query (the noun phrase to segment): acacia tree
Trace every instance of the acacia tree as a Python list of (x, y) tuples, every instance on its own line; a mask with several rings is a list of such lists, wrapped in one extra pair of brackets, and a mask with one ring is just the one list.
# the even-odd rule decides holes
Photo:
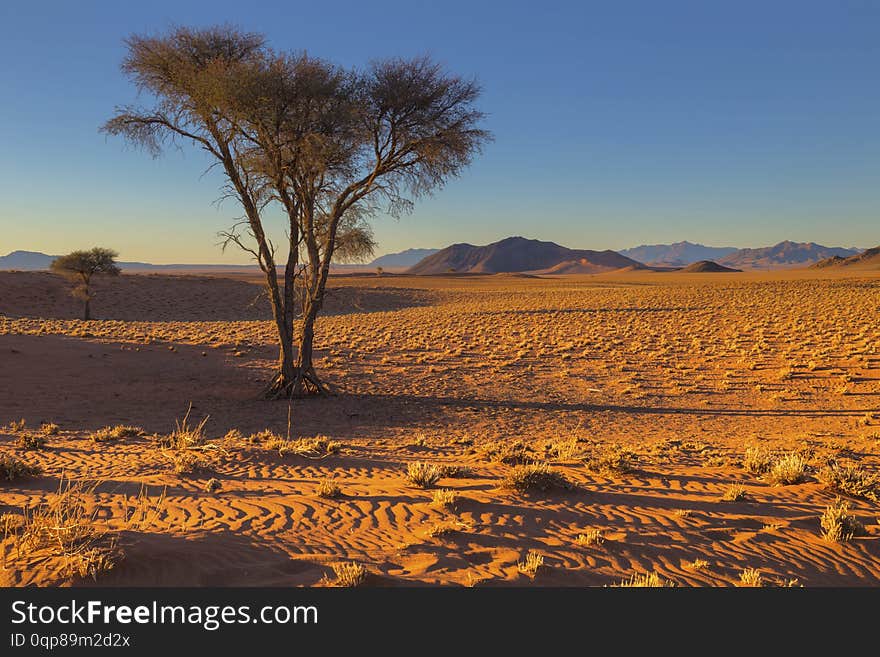
[(50, 266), (51, 270), (77, 283), (71, 293), (75, 297), (84, 301), (84, 320), (90, 320), (90, 302), (94, 295), (90, 289), (91, 279), (95, 274), (117, 276), (120, 272), (114, 261), (118, 253), (110, 249), (95, 247), (88, 251), (78, 250), (53, 260)]
[[(484, 115), (473, 106), (480, 93), (477, 83), (448, 74), (427, 58), (385, 60), (362, 70), (348, 70), (309, 56), (274, 52), (265, 46), (262, 37), (225, 28), (198, 30), (180, 28), (163, 37), (130, 37), (123, 71), (156, 100), (151, 108), (122, 108), (102, 129), (120, 135), (158, 155), (163, 144), (182, 138), (200, 146), (221, 165), (228, 182), (226, 193), (238, 200), (244, 209), (244, 219), (223, 234), (227, 244), (234, 244), (251, 253), (265, 274), (280, 344), (278, 370), (264, 393), (269, 399), (326, 392), (312, 362), (315, 322), (323, 306), (331, 263), (334, 257), (352, 259), (372, 253), (373, 242), (368, 219), (383, 207), (396, 216), (411, 209), (415, 199), (436, 189), (467, 166), (490, 136), (478, 126)], [(266, 207), (280, 205), (286, 216), (287, 250), (283, 287), (279, 284), (275, 258), (276, 247), (267, 236), (262, 217)]]

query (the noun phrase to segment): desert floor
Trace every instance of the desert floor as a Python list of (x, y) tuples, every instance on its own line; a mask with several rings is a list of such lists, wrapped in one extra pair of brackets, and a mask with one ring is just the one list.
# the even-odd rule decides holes
[[(92, 308), (99, 321), (81, 322), (65, 282), (51, 274), (0, 272), (0, 456), (41, 467), (41, 474), (0, 481), (2, 585), (315, 585), (336, 583), (334, 564), (351, 562), (366, 567), (366, 584), (609, 586), (647, 572), (680, 586), (783, 585), (880, 586), (880, 312), (880, 274), (832, 275), (825, 271), (760, 274), (636, 273), (579, 277), (465, 276), (434, 277), (352, 276), (333, 278), (328, 313), (318, 321), (319, 370), (337, 393), (329, 398), (274, 402), (257, 400), (277, 354), (268, 308), (255, 278), (126, 275), (100, 284)], [(843, 541), (825, 539), (819, 518), (839, 497), (849, 503)], [(558, 486), (521, 491), (508, 485), (524, 465), (548, 464), (542, 482)], [(407, 478), (407, 467), (416, 462), (442, 466), (434, 487), (420, 488)], [(189, 427), (203, 422), (204, 439), (171, 444), (167, 438), (189, 410)], [(88, 523), (83, 536), (56, 536), (51, 513)], [(119, 424), (140, 428), (121, 437), (93, 432)], [(341, 489), (337, 497), (319, 496), (321, 483)], [(73, 484), (60, 507), (58, 494)]]

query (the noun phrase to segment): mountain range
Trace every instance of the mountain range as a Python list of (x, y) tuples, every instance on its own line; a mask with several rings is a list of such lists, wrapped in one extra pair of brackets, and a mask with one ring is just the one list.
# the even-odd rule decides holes
[(810, 266), (813, 268), (826, 268), (849, 267), (863, 269), (880, 269), (880, 246), (868, 249), (856, 255), (846, 257), (834, 256), (818, 262)]
[[(381, 256), (366, 265), (333, 265), (337, 272), (362, 272), (374, 270), (378, 267), (415, 274), (532, 272), (546, 274), (591, 274), (623, 269), (681, 269), (696, 264), (692, 271), (719, 271), (716, 266), (737, 270), (763, 270), (812, 266), (820, 267), (853, 266), (872, 268), (880, 259), (877, 248), (863, 252), (859, 249), (825, 246), (810, 242), (804, 243), (784, 241), (770, 247), (737, 249), (730, 247), (711, 247), (684, 241), (666, 245), (643, 245), (618, 252), (568, 248), (555, 243), (529, 239), (517, 236), (482, 246), (463, 243), (454, 244), (443, 249), (411, 249)], [(257, 271), (256, 265), (188, 264), (157, 265), (147, 262), (118, 262), (121, 269), (136, 271)], [(46, 270), (56, 256), (30, 251), (16, 251), (0, 257), (0, 270)]]
[(735, 247), (711, 247), (686, 241), (669, 244), (643, 245), (619, 251), (622, 255), (647, 265), (680, 267), (701, 261), (716, 261), (739, 250)]
[(630, 267), (640, 267), (641, 264), (614, 251), (572, 250), (554, 243), (527, 239), (516, 235), (485, 246), (476, 246), (464, 243), (454, 244), (425, 258), (408, 270), (409, 274), (439, 274), (452, 272), (465, 273), (498, 273), (521, 272), (552, 273), (595, 273)]

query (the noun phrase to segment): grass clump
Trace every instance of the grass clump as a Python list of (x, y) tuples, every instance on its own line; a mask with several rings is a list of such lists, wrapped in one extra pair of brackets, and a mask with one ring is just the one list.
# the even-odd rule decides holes
[(539, 570), (544, 566), (544, 557), (538, 552), (530, 549), (523, 560), (517, 563), (517, 571), (531, 578), (534, 578)]
[(602, 530), (593, 528), (595, 529), (588, 529), (583, 532), (578, 534), (575, 539), (575, 543), (580, 546), (599, 546), (603, 544), (605, 540)]
[(280, 456), (292, 455), (312, 459), (320, 459), (335, 454), (339, 454), (341, 444), (324, 436), (317, 436), (313, 438), (300, 438), (288, 440), (273, 434), (265, 441), (264, 446), (268, 449), (278, 451)]
[(514, 466), (502, 480), (501, 487), (524, 492), (533, 490), (546, 491), (553, 489), (571, 490), (576, 486), (564, 474), (553, 469), (546, 462), (537, 464), (521, 465)]
[(809, 469), (807, 460), (803, 455), (793, 452), (782, 455), (775, 459), (769, 472), (765, 475), (765, 479), (770, 483), (774, 485), (789, 485), (801, 483), (806, 480)]
[(340, 486), (332, 479), (323, 479), (319, 484), (317, 490), (317, 495), (322, 498), (329, 499), (339, 498), (342, 494)]
[(218, 492), (222, 487), (221, 482), (216, 478), (212, 477), (205, 482), (204, 487), (205, 492), (211, 493)]
[(609, 445), (591, 456), (584, 463), (586, 468), (592, 472), (608, 476), (626, 474), (632, 472), (634, 468), (634, 457), (631, 452), (618, 445)]
[(365, 582), (367, 574), (366, 568), (362, 565), (355, 562), (340, 562), (331, 565), (336, 579), (330, 580), (325, 577), (325, 582), (330, 585), (340, 587), (356, 587), (361, 585)]
[(740, 484), (731, 484), (724, 492), (721, 497), (721, 500), (727, 502), (736, 502), (745, 500), (747, 497), (746, 489)]
[(453, 490), (444, 488), (435, 490), (432, 499), (431, 506), (443, 510), (450, 510), (454, 509), (459, 498), (459, 494)]
[(772, 452), (767, 448), (760, 446), (750, 446), (745, 451), (742, 465), (745, 470), (754, 475), (763, 475), (769, 472), (773, 466), (774, 460)]
[(0, 457), (0, 478), (9, 481), (37, 476), (42, 473), (42, 468), (37, 465), (30, 465), (13, 455), (9, 454), (2, 454)]
[(745, 568), (740, 574), (740, 580), (739, 587), (754, 587), (758, 588), (764, 586), (764, 581), (762, 573), (758, 569), (752, 568)]
[(857, 518), (849, 513), (849, 504), (839, 498), (835, 502), (827, 507), (820, 520), (822, 530), (822, 537), (829, 542), (846, 542), (859, 535), (864, 534), (864, 526)]
[(412, 484), (421, 488), (429, 488), (435, 485), (442, 475), (442, 472), (440, 468), (432, 464), (417, 461), (408, 464), (406, 474), (406, 479)]
[(22, 450), (28, 451), (33, 450), (42, 450), (46, 448), (48, 444), (48, 440), (45, 435), (29, 432), (25, 432), (20, 434), (16, 442), (17, 447)]
[(13, 560), (24, 562), (25, 568), (29, 564), (42, 563), (50, 559), (60, 560), (58, 574), (64, 578), (96, 578), (101, 574), (112, 569), (122, 557), (122, 552), (118, 545), (118, 534), (100, 526), (98, 519), (98, 506), (90, 510), (86, 500), (94, 495), (97, 483), (72, 482), (68, 480), (60, 483), (56, 496), (31, 508), (24, 508), (21, 518), (10, 530), (10, 523), (6, 523), (6, 539), (11, 537)]
[(113, 427), (103, 427), (94, 432), (90, 435), (90, 439), (96, 443), (109, 442), (129, 437), (136, 437), (144, 434), (143, 430), (139, 427), (124, 425), (118, 425)]
[(468, 531), (473, 528), (467, 523), (457, 520), (447, 520), (435, 524), (428, 530), (427, 535), (432, 538), (462, 531)]
[(853, 497), (865, 499), (876, 502), (880, 501), (880, 480), (876, 475), (865, 470), (860, 464), (849, 464), (843, 465), (833, 462), (818, 472), (817, 478), (827, 489), (840, 494), (845, 494)]
[(618, 587), (629, 587), (640, 588), (644, 587), (653, 588), (673, 587), (675, 583), (670, 580), (664, 579), (654, 571), (642, 573), (633, 573), (629, 579), (621, 581)]
[(51, 436), (58, 435), (60, 429), (59, 425), (53, 423), (45, 422), (40, 425), (39, 431), (42, 435)]
[(511, 442), (503, 441), (493, 441), (482, 446), (481, 451), (490, 461), (510, 465), (518, 465), (534, 463), (536, 460), (532, 449), (522, 441), (515, 441)]

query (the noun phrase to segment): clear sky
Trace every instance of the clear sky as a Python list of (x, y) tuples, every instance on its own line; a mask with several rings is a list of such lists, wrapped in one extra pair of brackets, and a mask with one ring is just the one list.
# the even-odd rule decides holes
[(865, 248), (880, 243), (880, 2), (839, 0), (547, 1), (264, 1), (166, 2), (4, 0), (0, 5), (0, 255), (17, 248), (59, 253), (96, 244), (116, 248), (124, 260), (170, 262), (248, 262), (243, 253), (221, 254), (215, 235), (240, 213), (231, 200), (217, 206), (219, 174), (202, 175), (207, 160), (191, 147), (155, 160), (97, 132), (116, 105), (135, 101), (135, 91), (119, 71), (125, 35), (161, 31), (172, 25), (232, 24), (266, 34), (275, 48), (301, 50), (348, 65), (364, 64), (372, 58), (429, 53), (456, 73), (478, 76), (485, 89), (482, 105), (496, 140), (467, 172), (400, 220), (379, 216), (374, 223), (380, 254), (410, 247), (442, 247), (461, 240), (481, 245), (513, 234), (554, 241), (573, 248), (614, 249), (686, 239), (711, 245), (764, 246), (786, 239)]

